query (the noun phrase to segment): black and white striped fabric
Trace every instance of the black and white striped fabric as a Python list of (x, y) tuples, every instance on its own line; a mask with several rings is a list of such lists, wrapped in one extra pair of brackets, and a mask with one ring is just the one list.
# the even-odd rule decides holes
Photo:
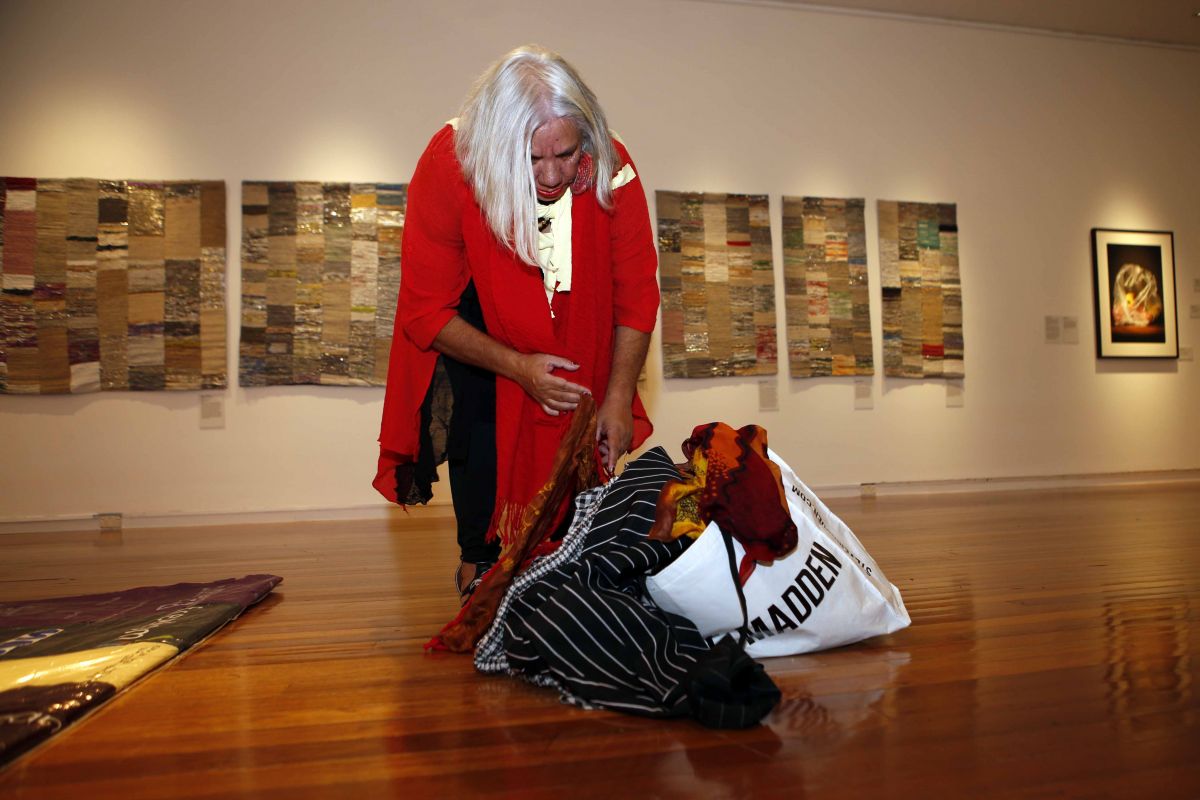
[(585, 707), (599, 707), (652, 716), (681, 716), (691, 713), (687, 696), (688, 674), (708, 646), (690, 621), (657, 609), (644, 592), (644, 576), (668, 564), (690, 545), (688, 538), (664, 543), (645, 539), (653, 523), (655, 502), (663, 483), (679, 476), (665, 451), (658, 447), (632, 462), (613, 484), (578, 496), (576, 517), (560, 548), (518, 577), (501, 604), (495, 624), (476, 649), (476, 667), (485, 672), (511, 672), (542, 686), (556, 686), (566, 701)]
[[(505, 625), (510, 607), (533, 585), (560, 572), (559, 579), (565, 580), (567, 567), (578, 561), (582, 555), (617, 540), (632, 542), (644, 539), (653, 523), (656, 499), (661, 488), (668, 480), (679, 479), (679, 474), (663, 448), (657, 447), (629, 463), (616, 480), (579, 494), (575, 499), (575, 513), (566, 535), (554, 552), (536, 561), (516, 577), (499, 606), (494, 622), (476, 646), (474, 664), (483, 673), (506, 673), (510, 667), (504, 650)], [(528, 598), (523, 601), (524, 609), (541, 599)]]
[(525, 615), (515, 614), (508, 624), (506, 649), (511, 669), (520, 673), (551, 676), (566, 699), (592, 706), (652, 716), (679, 716), (688, 715), (687, 675), (697, 658), (709, 648), (691, 621), (643, 604), (643, 576), (670, 562), (691, 543), (686, 538), (667, 543), (643, 539), (635, 543), (612, 542), (581, 558), (576, 568), (558, 588), (534, 585), (528, 595), (546, 594), (543, 601)]

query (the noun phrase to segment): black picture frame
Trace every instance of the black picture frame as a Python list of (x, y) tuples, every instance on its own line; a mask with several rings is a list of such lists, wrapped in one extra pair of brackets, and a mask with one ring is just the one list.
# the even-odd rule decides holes
[(1097, 356), (1101, 358), (1142, 358), (1177, 359), (1179, 352), (1173, 232), (1093, 228), (1091, 232), (1095, 321)]

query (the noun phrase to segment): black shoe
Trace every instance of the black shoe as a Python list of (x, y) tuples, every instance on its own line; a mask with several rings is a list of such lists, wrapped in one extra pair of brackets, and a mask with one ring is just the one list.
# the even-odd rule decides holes
[[(469, 561), (461, 561), (455, 572), (455, 586), (460, 595), (460, 604), (465, 605), (468, 600), (482, 581), (483, 577), (494, 565), (494, 561), (473, 562)], [(468, 565), (474, 566), (474, 576), (464, 584), (464, 568)]]

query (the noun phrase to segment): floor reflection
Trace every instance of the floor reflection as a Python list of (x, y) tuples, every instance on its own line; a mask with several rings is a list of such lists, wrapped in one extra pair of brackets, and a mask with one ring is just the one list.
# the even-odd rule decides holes
[[(653, 765), (655, 784), (663, 789), (663, 796), (677, 796), (742, 797), (785, 791), (789, 797), (803, 797), (835, 783), (844, 764), (836, 754), (856, 751), (845, 744), (866, 739), (877, 743), (890, 715), (889, 702), (903, 681), (903, 674), (911, 660), (909, 652), (900, 650), (861, 650), (851, 647), (823, 654), (815, 670), (798, 673), (781, 664), (789, 659), (765, 659), (769, 671), (781, 673), (776, 678), (785, 696), (761, 726), (741, 731), (709, 731), (703, 738), (705, 745), (697, 748), (695, 733), (680, 728), (680, 744), (675, 752), (661, 754)], [(810, 677), (827, 676), (837, 673), (844, 679), (835, 688), (826, 683), (816, 693), (805, 688), (804, 673)]]
[(851, 739), (862, 725), (887, 709), (880, 708), (880, 704), (899, 683), (902, 671), (911, 661), (910, 653), (900, 650), (872, 652), (870, 658), (853, 660), (853, 687), (842, 691), (822, 692), (815, 695), (807, 691), (785, 690), (783, 700), (767, 719), (766, 724), (775, 732), (786, 737), (819, 735), (826, 741)]
[(1106, 601), (1104, 608), (1104, 623), (1108, 650), (1105, 677), (1112, 720), (1125, 732), (1133, 731), (1137, 717), (1161, 709), (1194, 709), (1193, 695), (1196, 667), (1191, 638), (1192, 604), (1186, 596), (1160, 598), (1142, 598)]

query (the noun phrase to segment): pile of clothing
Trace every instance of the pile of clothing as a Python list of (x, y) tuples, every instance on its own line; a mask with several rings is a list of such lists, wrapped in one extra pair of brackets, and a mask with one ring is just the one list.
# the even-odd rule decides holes
[[(733, 516), (746, 519), (754, 556), (747, 552), (741, 572), (753, 568), (754, 558), (767, 558), (795, 546), (795, 527), (777, 501), (782, 493), (777, 472), (766, 471), (765, 433), (753, 425), (738, 431), (716, 423), (699, 428), (683, 447), (692, 463), (684, 476), (662, 448), (654, 448), (629, 464), (619, 478), (576, 495), (573, 521), (562, 540), (550, 543), (536, 514), (530, 515), (523, 534), (505, 544), (501, 560), (457, 617), (429, 645), (434, 648), (464, 650), (474, 646), (476, 668), (485, 673), (509, 673), (558, 690), (565, 701), (587, 708), (604, 708), (651, 716), (691, 716), (713, 727), (744, 727), (758, 723), (780, 700), (780, 692), (760, 665), (744, 653), (744, 641), (726, 637), (713, 647), (687, 618), (658, 608), (646, 590), (645, 579), (675, 560), (704, 528), (705, 519), (720, 515), (734, 531)], [(544, 496), (588, 479), (579, 473), (593, 437), (586, 422), (569, 433)], [(765, 517), (756, 494), (764, 490), (775, 505), (774, 520), (783, 530), (769, 531), (758, 523)]]

